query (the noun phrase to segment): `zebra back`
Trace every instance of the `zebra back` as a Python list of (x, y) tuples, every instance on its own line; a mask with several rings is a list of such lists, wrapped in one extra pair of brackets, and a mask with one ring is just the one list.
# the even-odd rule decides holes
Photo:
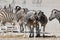
[(13, 17), (13, 15), (11, 14), (14, 14), (8, 11), (2, 10), (0, 10), (0, 20), (8, 21), (12, 21)]

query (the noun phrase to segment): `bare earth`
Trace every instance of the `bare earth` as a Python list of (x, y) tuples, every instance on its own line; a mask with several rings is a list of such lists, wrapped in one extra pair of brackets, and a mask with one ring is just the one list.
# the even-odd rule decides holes
[(0, 36), (0, 40), (60, 40), (60, 37), (48, 37), (42, 38), (44, 37), (35, 38), (37, 37), (31, 38), (27, 37), (23, 37), (23, 35), (18, 35), (14, 36), (10, 35), (12, 36), (5, 35), (7, 36)]
[(60, 40), (60, 38), (0, 38), (0, 40)]

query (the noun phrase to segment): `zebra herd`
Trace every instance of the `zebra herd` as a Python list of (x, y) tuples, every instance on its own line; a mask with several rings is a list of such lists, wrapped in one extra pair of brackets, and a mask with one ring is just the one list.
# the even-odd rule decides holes
[[(20, 26), (20, 32), (22, 32), (26, 29), (23, 29), (27, 27), (30, 29), (30, 33), (29, 37), (34, 37), (34, 28), (36, 28), (36, 37), (40, 37), (40, 33), (39, 24), (40, 23), (42, 27), (43, 25), (43, 37), (45, 37), (44, 31), (45, 33), (45, 27), (48, 22), (48, 20), (46, 16), (43, 11), (39, 10), (35, 11), (37, 10), (30, 10), (26, 8), (21, 8), (23, 7), (17, 6), (13, 9), (15, 10), (12, 9), (10, 4), (9, 3), (9, 7), (4, 6), (4, 8), (0, 9), (0, 18), (1, 26), (4, 25), (4, 27), (6, 22), (12, 23), (10, 24), (14, 26), (15, 26), (16, 23), (13, 21), (16, 21)], [(49, 17), (49, 21), (51, 18), (51, 17)], [(54, 12), (55, 10), (56, 10), (55, 8)], [(14, 11), (16, 12), (13, 12)], [(57, 12), (55, 12), (55, 13), (56, 13)], [(52, 14), (51, 13), (51, 15), (52, 15)], [(54, 18), (52, 18), (52, 19), (53, 19)], [(24, 25), (24, 26), (23, 27), (23, 25)]]

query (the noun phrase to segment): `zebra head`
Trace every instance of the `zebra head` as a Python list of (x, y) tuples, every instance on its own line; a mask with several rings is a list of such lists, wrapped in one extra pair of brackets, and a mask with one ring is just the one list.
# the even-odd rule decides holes
[(16, 6), (15, 9), (17, 14), (17, 12), (22, 8), (20, 6)]
[(56, 18), (56, 13), (57, 13), (56, 9), (53, 9), (49, 18), (50, 22), (51, 21), (55, 18)]
[(23, 8), (23, 9), (25, 13), (26, 15), (29, 10), (27, 9), (29, 8)]
[(6, 9), (6, 6), (4, 6), (4, 9)]

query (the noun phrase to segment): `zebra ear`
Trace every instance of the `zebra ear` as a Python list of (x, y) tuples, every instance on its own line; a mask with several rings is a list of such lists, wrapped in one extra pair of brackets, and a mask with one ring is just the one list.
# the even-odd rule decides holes
[(20, 6), (16, 6), (15, 9), (17, 11), (18, 11), (22, 8)]
[(26, 11), (23, 7), (24, 13)]
[(37, 14), (39, 15), (43, 12), (41, 11)]
[(6, 9), (6, 6), (4, 6), (4, 9)]
[(40, 13), (39, 11), (38, 16)]
[(9, 5), (9, 9), (11, 7), (10, 3)]
[(35, 16), (37, 14), (35, 11)]
[(40, 12), (43, 14), (45, 12)]

